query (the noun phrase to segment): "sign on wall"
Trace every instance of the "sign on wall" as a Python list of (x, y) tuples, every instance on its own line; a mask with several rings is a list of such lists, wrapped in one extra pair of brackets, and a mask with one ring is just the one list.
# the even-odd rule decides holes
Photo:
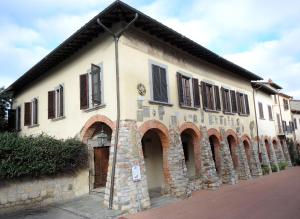
[(132, 177), (134, 182), (140, 181), (141, 180), (141, 176), (140, 167), (139, 165), (134, 165), (132, 168)]

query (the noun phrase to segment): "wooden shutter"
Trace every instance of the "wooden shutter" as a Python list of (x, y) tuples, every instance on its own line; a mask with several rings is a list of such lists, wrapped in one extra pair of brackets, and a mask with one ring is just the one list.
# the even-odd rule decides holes
[(240, 113), (241, 113), (241, 112), (242, 108), (241, 110), (240, 99), (240, 93), (238, 92), (236, 92), (236, 96), (237, 108), (237, 112)]
[(177, 83), (178, 91), (179, 105), (182, 106), (184, 105), (183, 88), (182, 83), (182, 76), (181, 74), (177, 72)]
[(221, 109), (220, 96), (219, 91), (219, 87), (218, 86), (214, 86), (215, 101), (216, 106), (215, 104), (215, 106), (216, 110), (220, 111)]
[(89, 91), (88, 86), (89, 88), (88, 83), (88, 74), (82, 74), (84, 75), (80, 75), (80, 109), (87, 109), (89, 105), (89, 97), (88, 95)]
[(24, 126), (30, 126), (31, 124), (31, 102), (26, 102), (24, 105)]
[(157, 101), (161, 101), (160, 79), (159, 72), (159, 66), (155, 65), (152, 65), (152, 78), (153, 94), (153, 100)]
[(236, 95), (235, 91), (232, 90), (230, 91), (231, 99), (232, 113), (237, 113), (237, 106)]
[(55, 91), (48, 91), (48, 119), (52, 119), (55, 118), (56, 111), (55, 108), (56, 108), (55, 105), (56, 101), (55, 100)]
[(34, 115), (33, 120), (33, 124), (38, 124), (38, 99), (35, 98), (33, 102), (35, 104), (31, 107), (34, 107), (34, 112), (33, 117)]
[(286, 121), (282, 121), (282, 123), (283, 131), (287, 131), (287, 126)]
[(193, 93), (194, 107), (199, 108), (200, 108), (200, 98), (199, 87), (199, 83), (198, 79), (194, 78), (192, 79)]
[(249, 115), (250, 115), (249, 103), (248, 99), (248, 95), (246, 94), (244, 94), (245, 102), (246, 114)]
[(228, 111), (227, 108), (226, 100), (225, 95), (225, 90), (222, 86), (221, 89), (221, 94), (222, 98), (223, 112), (227, 112)]
[(258, 103), (259, 111), (259, 115), (261, 119), (264, 119), (263, 106), (261, 102)]
[(269, 104), (268, 106), (269, 118), (269, 120), (273, 120), (272, 108)]
[(8, 112), (8, 130), (11, 131), (17, 130), (16, 129), (16, 110), (12, 109), (9, 109)]
[(167, 84), (166, 69), (160, 67), (159, 69), (160, 75), (159, 73), (160, 77), (160, 80), (161, 84), (160, 82), (161, 96), (161, 100), (162, 102), (166, 102), (167, 104), (168, 100), (168, 95)]
[(201, 82), (201, 92), (202, 96), (203, 108), (206, 109), (208, 108), (208, 104), (206, 90), (206, 83), (202, 81)]
[(101, 70), (99, 66), (92, 64), (91, 67), (91, 72), (92, 78), (91, 76), (92, 82), (92, 100), (93, 104), (101, 104), (101, 87), (100, 74)]
[(297, 129), (297, 121), (298, 120), (294, 119), (294, 128)]
[(64, 114), (64, 87), (62, 86), (60, 86), (59, 90), (60, 88), (60, 115), (58, 116), (63, 116)]

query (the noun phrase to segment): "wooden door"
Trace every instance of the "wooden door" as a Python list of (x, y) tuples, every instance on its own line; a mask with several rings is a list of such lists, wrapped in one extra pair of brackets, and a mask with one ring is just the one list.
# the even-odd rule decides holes
[(94, 148), (94, 157), (95, 173), (95, 177), (94, 188), (102, 187), (106, 185), (107, 174), (108, 170), (109, 156), (109, 147), (101, 147), (97, 148)]

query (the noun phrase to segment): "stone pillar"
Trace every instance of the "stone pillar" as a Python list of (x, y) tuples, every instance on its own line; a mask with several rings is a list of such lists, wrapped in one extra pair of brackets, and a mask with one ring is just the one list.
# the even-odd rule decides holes
[(261, 165), (259, 160), (258, 149), (256, 145), (257, 145), (257, 141), (256, 141), (252, 139), (250, 148), (251, 146), (250, 152), (251, 150), (250, 162), (250, 166), (252, 177), (258, 177), (262, 176), (262, 172)]
[(221, 174), (222, 182), (225, 184), (236, 184), (237, 182), (237, 177), (234, 167), (232, 159), (230, 152), (229, 145), (225, 136), (225, 130), (222, 128), (220, 128), (221, 138), (222, 138), (220, 143), (221, 157)]
[(262, 165), (265, 165), (269, 167), (270, 173), (271, 171), (271, 167), (270, 162), (267, 151), (265, 143), (263, 140), (263, 138), (261, 138), (259, 142), (260, 142), (260, 146), (262, 157)]
[(238, 156), (239, 165), (238, 166), (238, 173), (239, 179), (246, 180), (251, 179), (251, 173), (249, 167), (247, 158), (246, 153), (243, 142), (242, 143), (241, 135), (237, 129), (237, 138), (238, 142), (237, 143), (237, 150), (236, 152)]
[(277, 159), (278, 162), (285, 162), (284, 151), (283, 153), (282, 147), (279, 143), (277, 146), (277, 147), (276, 151), (274, 148)]
[[(123, 210), (131, 212), (136, 212), (143, 209), (150, 207), (150, 202), (144, 161), (143, 156), (141, 141), (141, 137), (137, 130), (137, 126), (135, 121), (131, 120), (124, 120), (120, 122), (119, 133), (118, 149), (117, 154), (115, 174), (115, 180), (113, 200), (113, 209)], [(109, 200), (110, 189), (113, 157), (114, 149), (114, 132), (112, 137), (109, 160), (109, 164), (107, 180), (104, 200), (104, 204), (108, 206)], [(137, 182), (133, 182), (132, 175), (132, 167), (139, 164), (141, 173), (141, 180)]]
[(206, 127), (201, 126), (200, 129), (202, 136), (202, 138), (200, 142), (201, 150), (201, 174), (202, 178), (203, 188), (210, 189), (216, 189), (220, 187), (219, 178), (216, 169), (212, 154), (211, 148)]
[(183, 148), (179, 130), (176, 126), (170, 126), (169, 129), (170, 144), (168, 152), (168, 162), (170, 174), (170, 190), (171, 194), (176, 196), (179, 197), (185, 197), (192, 193), (188, 190), (188, 181), (187, 170), (185, 162)]
[(288, 149), (287, 143), (286, 140), (281, 141), (283, 142), (282, 146), (281, 144), (282, 148), (284, 154), (285, 160), (287, 163), (289, 167), (293, 167), (292, 166), (290, 155)]
[(274, 147), (272, 141), (270, 141), (269, 149), (270, 157), (270, 164), (275, 165), (277, 168), (279, 172), (279, 170), (278, 162), (275, 152)]

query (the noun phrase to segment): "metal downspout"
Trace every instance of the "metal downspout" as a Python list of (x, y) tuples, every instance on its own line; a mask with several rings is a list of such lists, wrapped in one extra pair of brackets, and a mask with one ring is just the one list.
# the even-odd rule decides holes
[(113, 36), (115, 45), (115, 55), (116, 75), (116, 85), (117, 105), (117, 116), (116, 127), (114, 143), (114, 149), (112, 166), (111, 181), (110, 188), (109, 205), (109, 209), (112, 209), (113, 205), (114, 182), (115, 178), (115, 169), (117, 153), (117, 149), (119, 137), (120, 116), (120, 95), (119, 74), (119, 54), (118, 43), (120, 38), (124, 31), (128, 29), (137, 19), (138, 18), (138, 14), (136, 12), (134, 19), (130, 22), (122, 29), (116, 33), (114, 33), (110, 30), (101, 22), (99, 18), (97, 19), (97, 23), (103, 28), (110, 34)]

